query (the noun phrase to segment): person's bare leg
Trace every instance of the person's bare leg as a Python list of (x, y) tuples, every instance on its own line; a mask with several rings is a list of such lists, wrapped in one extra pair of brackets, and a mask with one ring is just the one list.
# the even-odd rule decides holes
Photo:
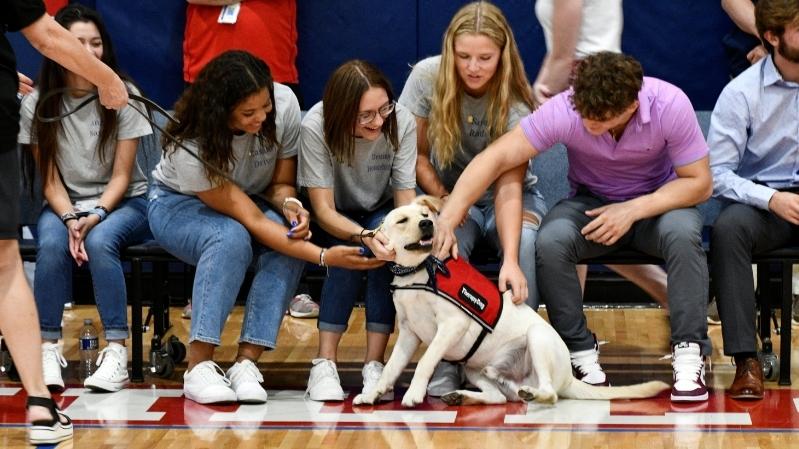
[(319, 347), (318, 358), (327, 359), (337, 364), (337, 350), (342, 334), (328, 331), (319, 331)]
[(367, 351), (364, 363), (368, 363), (372, 361), (377, 361), (384, 364), (384, 355), (390, 335), (385, 333), (371, 332), (367, 332)]
[(238, 350), (236, 360), (238, 362), (248, 359), (257, 364), (258, 360), (266, 348), (263, 346), (245, 342), (240, 342)]
[[(49, 398), (50, 394), (43, 380), (40, 326), (32, 292), (25, 277), (16, 240), (0, 240), (0, 330), (7, 343), (24, 388), (29, 396)], [(51, 418), (50, 410), (35, 405), (28, 410), (28, 422)]]
[(648, 294), (660, 305), (665, 309), (668, 309), (667, 283), (667, 274), (660, 266), (654, 265), (606, 265), (611, 269), (632, 282), (642, 289)]
[(191, 371), (196, 365), (205, 361), (212, 360), (214, 352), (216, 346), (210, 343), (195, 340), (189, 343), (188, 356), (187, 371)]

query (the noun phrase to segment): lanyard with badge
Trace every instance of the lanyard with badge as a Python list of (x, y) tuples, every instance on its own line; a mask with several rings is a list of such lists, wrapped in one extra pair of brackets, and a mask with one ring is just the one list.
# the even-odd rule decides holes
[(235, 24), (237, 20), (240, 9), (241, 3), (237, 2), (229, 5), (223, 6), (221, 10), (220, 14), (218, 18), (218, 23), (223, 24)]

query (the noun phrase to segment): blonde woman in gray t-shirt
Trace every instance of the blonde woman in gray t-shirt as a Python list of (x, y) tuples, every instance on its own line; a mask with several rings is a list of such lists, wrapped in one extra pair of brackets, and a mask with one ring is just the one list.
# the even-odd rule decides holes
[[(299, 161), (298, 183), (307, 189), (317, 222), (324, 232), (325, 241), (361, 244), (381, 260), (391, 260), (395, 254), (386, 248), (387, 238), (380, 232), (367, 232), (378, 228), (384, 217), (393, 207), (409, 203), (415, 196), (416, 133), (413, 117), (407, 110), (395, 104), (395, 98), (387, 79), (375, 66), (355, 59), (337, 68), (327, 83), (322, 101), (311, 108), (303, 121)], [(374, 388), (382, 372), (384, 354), (389, 336), (394, 327), (395, 312), (389, 288), (393, 276), (386, 266), (367, 271), (365, 286), (361, 273), (343, 269), (330, 269), (323, 286), (319, 319), (320, 343), (318, 355), (314, 360), (308, 383), (308, 392), (312, 400), (327, 401), (342, 401), (344, 396), (336, 368), (337, 348), (357, 298), (363, 291), (366, 307), (367, 349), (362, 372), (364, 391)], [(391, 393), (382, 398), (388, 400), (394, 398)]]
[[(464, 6), (453, 17), (444, 35), (441, 54), (418, 62), (414, 67), (405, 85), (399, 101), (415, 115), (418, 129), (417, 183), (424, 192), (445, 199), (468, 164), (492, 142), (517, 125), (522, 118), (530, 113), (534, 105), (521, 59), (511, 30), (501, 11), (489, 2), (475, 2)], [(506, 177), (488, 190), (469, 212), (461, 227), (456, 230), (459, 254), (468, 259), (477, 244), (487, 243), (503, 257), (499, 278), (500, 290), (512, 289), (516, 303), (526, 300), (533, 308), (539, 304), (535, 278), (535, 240), (540, 222), (547, 209), (535, 186), (537, 179), (525, 164), (516, 170), (513, 179)], [(463, 376), (456, 365), (442, 362), (438, 366), (428, 386), (428, 394), (439, 397), (458, 388)], [(514, 201), (521, 202), (522, 216), (504, 216), (502, 206)]]
[[(290, 89), (273, 82), (269, 69), (263, 61), (244, 51), (228, 51), (216, 57), (203, 68), (195, 81), (182, 95), (175, 106), (178, 123), (171, 123), (167, 129), (182, 145), (165, 141), (166, 150), (154, 173), (154, 181), (149, 194), (148, 216), (154, 237), (168, 251), (196, 268), (192, 297), (193, 308), (187, 370), (184, 376), (184, 396), (198, 403), (234, 402), (265, 403), (268, 395), (261, 385), (264, 379), (256, 364), (265, 349), (275, 347), (279, 330), (288, 302), (294, 293), (306, 261), (328, 266), (368, 269), (381, 263), (364, 257), (358, 249), (342, 246), (325, 249), (310, 243), (308, 212), (296, 197), (295, 185), (297, 141), (299, 133), (299, 105)], [(213, 355), (246, 273), (251, 265), (255, 273), (246, 302), (236, 362), (225, 374), (213, 360)]]

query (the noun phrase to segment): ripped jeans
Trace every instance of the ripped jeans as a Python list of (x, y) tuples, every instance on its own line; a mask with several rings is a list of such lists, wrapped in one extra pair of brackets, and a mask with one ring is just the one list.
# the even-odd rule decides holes
[[(523, 219), (522, 229), (520, 238), (519, 259), (520, 267), (527, 281), (529, 294), (526, 303), (537, 310), (540, 298), (536, 282), (535, 249), (535, 243), (541, 221), (547, 210), (543, 196), (534, 188), (526, 188), (523, 192), (523, 213), (532, 212), (538, 219), (536, 224)], [(490, 202), (486, 205), (474, 205), (469, 209), (467, 218), (463, 226), (456, 228), (455, 234), (458, 241), (458, 248), (459, 254), (468, 259), (477, 243), (481, 241), (487, 241), (497, 252), (498, 256), (502, 257), (502, 250), (497, 228), (494, 203)]]

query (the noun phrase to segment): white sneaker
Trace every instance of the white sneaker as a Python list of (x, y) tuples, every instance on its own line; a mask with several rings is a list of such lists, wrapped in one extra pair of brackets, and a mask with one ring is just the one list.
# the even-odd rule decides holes
[(691, 342), (680, 342), (673, 347), (673, 357), (672, 362), (674, 383), (671, 395), (671, 400), (677, 402), (707, 401), (708, 393), (704, 378), (705, 374), (704, 361), (699, 344)]
[[(366, 364), (365, 364), (362, 370), (363, 384), (362, 394), (366, 394), (375, 389), (382, 374), (384, 368), (383, 364), (377, 361), (372, 361)], [(394, 391), (392, 390), (383, 394), (377, 401), (394, 401)]]
[(67, 362), (62, 353), (62, 344), (46, 342), (42, 344), (42, 362), (44, 381), (47, 387), (52, 390), (63, 391), (64, 385), (61, 369), (67, 367)]
[(440, 397), (446, 394), (457, 390), (461, 388), (464, 379), (462, 367), (458, 364), (449, 363), (445, 361), (441, 361), (436, 366), (427, 387), (427, 394), (433, 397)]
[(267, 393), (261, 385), (264, 379), (261, 373), (253, 361), (245, 359), (235, 363), (227, 372), (226, 376), (230, 381), (232, 389), (235, 391), (238, 402), (258, 404), (266, 403), (267, 399)]
[(598, 345), (595, 338), (595, 343), (593, 348), (586, 350), (570, 352), (571, 363), (574, 377), (583, 382), (588, 384), (600, 386), (610, 386), (607, 377), (598, 361), (599, 352)]
[(96, 364), (98, 368), (95, 372), (84, 381), (84, 386), (94, 391), (111, 392), (119, 391), (129, 383), (129, 378), (127, 368), (127, 348), (120, 344), (112, 342), (100, 352)]
[(337, 371), (335, 363), (327, 359), (318, 358), (312, 360), (313, 367), (310, 372), (306, 394), (309, 394), (311, 400), (318, 401), (344, 401), (344, 394)]
[(234, 402), (238, 399), (236, 393), (231, 387), (231, 382), (225, 377), (224, 373), (220, 367), (212, 361), (208, 360), (195, 365), (191, 370), (184, 373), (184, 385), (183, 389), (185, 397), (198, 403), (204, 404), (226, 402)]

